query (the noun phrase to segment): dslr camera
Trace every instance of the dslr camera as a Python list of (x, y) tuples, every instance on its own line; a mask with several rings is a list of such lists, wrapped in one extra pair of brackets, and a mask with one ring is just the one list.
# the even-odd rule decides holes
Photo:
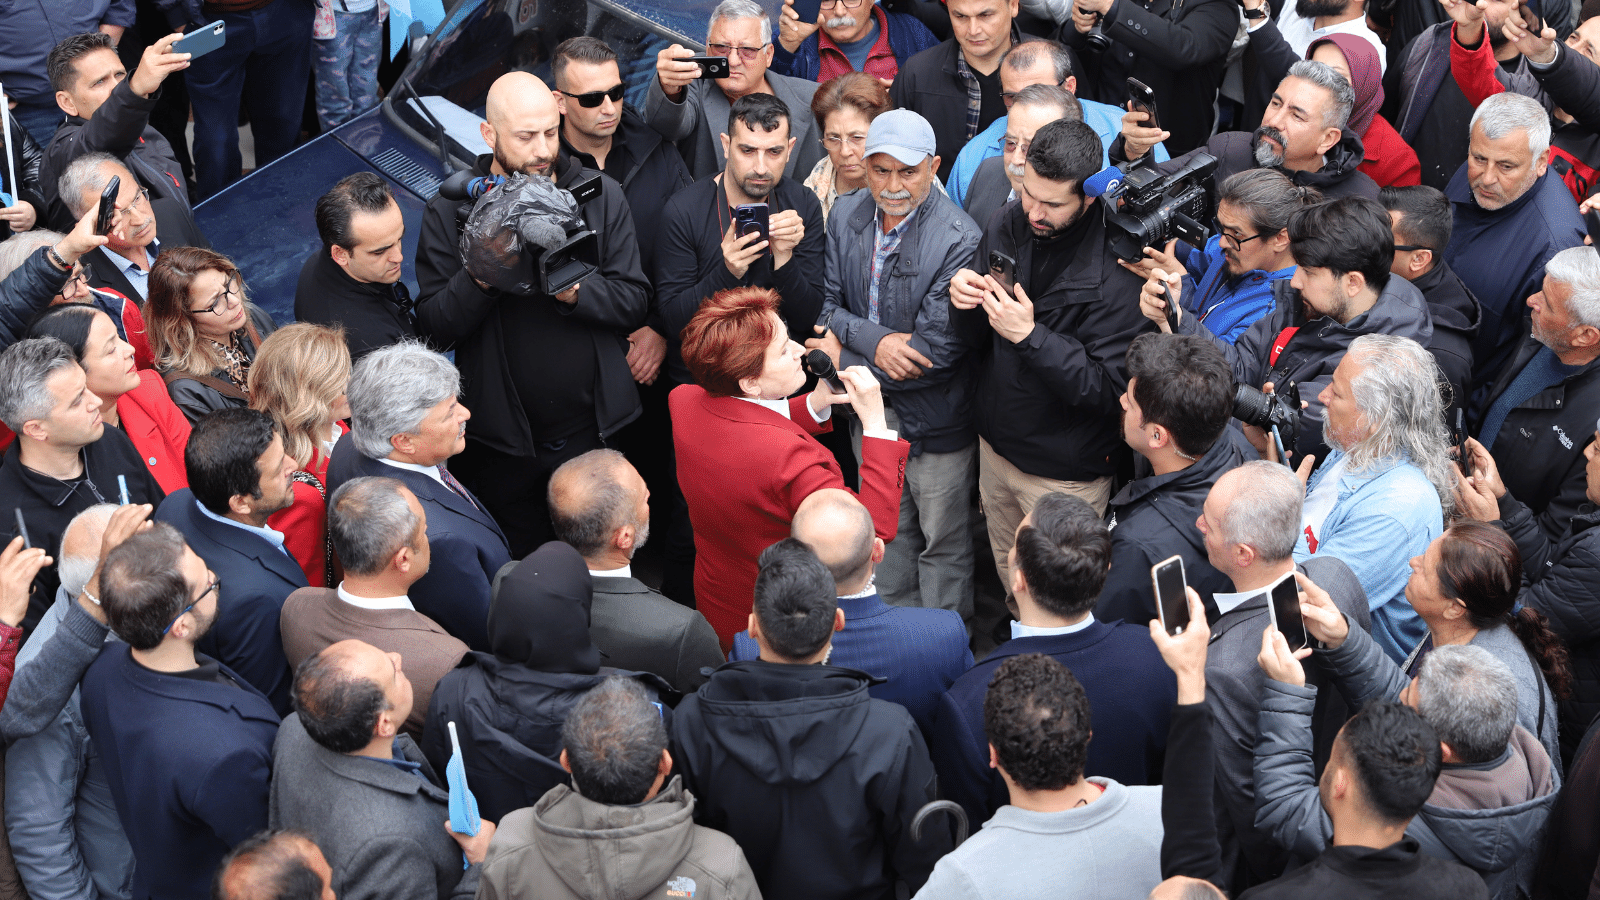
[(1119, 258), (1131, 263), (1141, 261), (1144, 247), (1162, 247), (1175, 237), (1195, 247), (1203, 247), (1209, 237), (1209, 228), (1200, 223), (1208, 221), (1210, 201), (1207, 184), (1219, 164), (1216, 158), (1203, 151), (1193, 155), (1182, 168), (1166, 175), (1150, 164), (1137, 165), (1125, 175), (1114, 199), (1120, 199), (1122, 207), (1113, 212), (1108, 205), (1105, 221), (1110, 247)]
[(1293, 455), (1297, 450), (1297, 440), (1303, 412), (1298, 384), (1290, 381), (1282, 392), (1268, 393), (1244, 383), (1237, 385), (1234, 401), (1233, 417), (1246, 424), (1256, 426), (1270, 433), (1275, 427), (1284, 452)]
[(457, 212), (463, 265), (476, 280), (509, 294), (530, 295), (541, 293), (554, 297), (599, 270), (598, 239), (581, 216), (580, 205), (601, 192), (598, 176), (564, 191), (547, 178), (524, 175), (474, 177), (471, 172), (461, 172), (444, 181), (439, 192), (449, 199), (463, 201)]

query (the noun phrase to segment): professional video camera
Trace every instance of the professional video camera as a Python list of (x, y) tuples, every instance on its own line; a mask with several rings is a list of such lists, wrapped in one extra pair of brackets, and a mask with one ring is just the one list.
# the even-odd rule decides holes
[(1196, 152), (1182, 168), (1170, 174), (1163, 174), (1151, 164), (1135, 166), (1122, 178), (1114, 196), (1108, 195), (1107, 201), (1121, 199), (1122, 208), (1114, 211), (1108, 206), (1105, 219), (1110, 247), (1117, 256), (1130, 263), (1142, 260), (1144, 247), (1164, 247), (1168, 241), (1176, 237), (1195, 247), (1204, 247), (1210, 231), (1203, 223), (1208, 221), (1209, 197), (1206, 184), (1219, 164), (1216, 158), (1204, 152)]
[(1299, 430), (1303, 412), (1298, 384), (1290, 381), (1284, 390), (1268, 393), (1243, 383), (1237, 386), (1234, 402), (1233, 417), (1247, 424), (1256, 426), (1271, 434), (1275, 427), (1283, 451), (1291, 455), (1296, 453)]
[(442, 183), (440, 192), (445, 198), (464, 201), (458, 213), (460, 228), (459, 248), (465, 269), (474, 279), (506, 293), (559, 295), (599, 269), (598, 239), (579, 213), (579, 205), (599, 193), (598, 177), (575, 186), (572, 191), (560, 189), (548, 178), (526, 175), (477, 177), (462, 171)]

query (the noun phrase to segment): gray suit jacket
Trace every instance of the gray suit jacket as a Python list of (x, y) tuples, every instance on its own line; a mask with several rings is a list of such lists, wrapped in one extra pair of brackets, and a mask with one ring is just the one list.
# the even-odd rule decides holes
[[(675, 142), (696, 180), (721, 171), (726, 162), (718, 136), (726, 131), (730, 107), (727, 97), (707, 79), (698, 79), (690, 84), (683, 102), (676, 103), (666, 98), (658, 79), (649, 79), (644, 115), (648, 123), (667, 140)], [(816, 82), (777, 74), (769, 69), (766, 78), (776, 97), (784, 102), (789, 111), (789, 127), (795, 142), (783, 174), (785, 178), (805, 178), (824, 155), (820, 134), (810, 108), (812, 98), (818, 86)]]
[(269, 827), (302, 829), (313, 836), (333, 869), (335, 893), (344, 900), (469, 900), (476, 894), (480, 866), (464, 868), (460, 846), (443, 830), (448, 814), (448, 795), (414, 741), (404, 734), (396, 740), (396, 750), (408, 760), (421, 764), (422, 778), (384, 762), (335, 753), (313, 742), (294, 712), (285, 719), (274, 742)]
[(604, 653), (606, 666), (655, 673), (684, 694), (695, 690), (708, 679), (700, 670), (716, 667), (725, 662), (716, 634), (702, 614), (675, 602), (631, 577), (594, 577), (590, 632), (593, 643)]
[(978, 166), (967, 189), (964, 207), (981, 231), (987, 229), (990, 218), (1009, 201), (1012, 187), (1005, 175), (1004, 158), (996, 156), (985, 160)]

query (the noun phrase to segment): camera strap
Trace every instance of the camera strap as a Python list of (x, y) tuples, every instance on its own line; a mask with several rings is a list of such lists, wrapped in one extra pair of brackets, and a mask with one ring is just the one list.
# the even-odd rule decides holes
[(1274, 340), (1269, 357), (1269, 367), (1275, 366), (1280, 355), (1290, 342), (1298, 330), (1299, 326), (1290, 326), (1282, 330)]

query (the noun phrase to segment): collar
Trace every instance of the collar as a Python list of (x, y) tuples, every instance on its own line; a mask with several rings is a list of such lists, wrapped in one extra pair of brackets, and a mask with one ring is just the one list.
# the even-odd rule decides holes
[(337, 588), (337, 597), (349, 605), (368, 610), (401, 610), (414, 611), (415, 609), (408, 597), (404, 595), (394, 597), (374, 598), (358, 597), (346, 591), (342, 580)]
[(601, 571), (590, 569), (588, 570), (591, 577), (604, 577), (627, 578), (632, 577), (631, 568), (631, 564), (616, 569)]
[(393, 755), (389, 758), (384, 758), (358, 755), (353, 758), (368, 760), (372, 762), (391, 766), (400, 771), (414, 775), (419, 778), (426, 780), (420, 763), (406, 759), (398, 738), (396, 738), (391, 751)]
[(437, 468), (413, 463), (399, 461), (384, 457), (376, 461), (395, 468), (411, 471), (426, 475), (442, 486), (446, 486)]
[(20, 478), (32, 489), (33, 493), (53, 507), (60, 507), (74, 495), (80, 485), (87, 485), (98, 502), (106, 502), (94, 481), (90, 469), (88, 450), (89, 444), (80, 449), (79, 457), (83, 467), (83, 475), (77, 479), (66, 481), (38, 472), (21, 463), (20, 456), (20, 440), (13, 440), (12, 445), (8, 450), (7, 467), (14, 461)]
[(854, 623), (888, 612), (893, 609), (880, 598), (875, 588), (869, 588), (866, 593), (837, 598), (837, 605), (845, 612), (847, 630)]
[(196, 499), (194, 503), (197, 510), (203, 515), (215, 521), (226, 524), (253, 534), (267, 541), (279, 550), (287, 553), (284, 543), (284, 535), (268, 526), (252, 526), (215, 514)]
[(922, 203), (913, 208), (902, 221), (887, 232), (882, 230), (883, 213), (874, 200), (874, 231), (876, 239), (880, 243), (891, 238), (896, 239), (903, 237), (923, 205), (927, 203), (934, 192), (931, 184), (929, 192)]
[(386, 283), (363, 282), (354, 278), (341, 266), (334, 261), (327, 250), (319, 248), (317, 252), (319, 274), (334, 281), (337, 289), (354, 293), (370, 294), (383, 300), (399, 306), (408, 311), (414, 305), (403, 282)]
[(1244, 592), (1216, 592), (1212, 594), (1212, 598), (1218, 610), (1219, 615), (1224, 615), (1241, 606), (1250, 600), (1264, 595), (1267, 590), (1263, 588)]
[[(758, 405), (774, 412), (786, 419), (790, 419), (788, 399), (780, 400), (771, 400), (743, 397), (733, 398)], [(814, 420), (819, 424), (831, 418), (832, 406), (828, 407), (820, 414), (811, 409), (808, 402), (806, 407), (811, 413)]]
[(153, 239), (145, 249), (147, 264), (146, 269), (140, 269), (137, 264), (103, 246), (96, 248), (124, 275), (135, 274), (139, 277), (148, 277), (149, 269), (153, 266), (160, 251), (159, 239)]
[[(871, 8), (871, 12), (878, 25), (878, 35), (873, 48), (869, 53), (869, 57), (879, 55), (879, 50), (887, 45), (887, 36), (889, 28), (886, 14), (875, 1)], [(819, 27), (817, 31), (819, 52), (823, 50), (832, 50), (844, 56), (843, 51), (835, 41)]]
[(1028, 626), (1018, 621), (1012, 621), (1011, 626), (1011, 638), (1058, 636), (1072, 634), (1085, 630), (1096, 623), (1092, 612), (1078, 622), (1070, 625), (1058, 627), (1046, 627)]

